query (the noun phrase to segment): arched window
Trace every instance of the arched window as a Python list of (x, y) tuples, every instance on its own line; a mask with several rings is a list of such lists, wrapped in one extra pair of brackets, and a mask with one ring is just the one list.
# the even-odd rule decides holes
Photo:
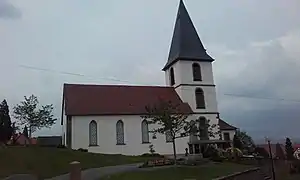
[(199, 64), (197, 63), (193, 63), (192, 67), (193, 69), (193, 80), (196, 81), (202, 81), (201, 70), (201, 68)]
[(122, 120), (118, 120), (116, 124), (116, 133), (117, 145), (124, 145), (124, 124)]
[(171, 86), (175, 84), (174, 70), (172, 67), (170, 70), (170, 82)]
[(189, 136), (190, 140), (191, 143), (197, 140), (198, 140), (197, 135), (197, 126), (195, 121), (193, 120), (190, 121), (190, 127), (191, 125), (190, 129), (191, 127), (190, 132), (190, 138)]
[(196, 108), (199, 109), (205, 109), (205, 102), (204, 93), (202, 89), (201, 88), (197, 88), (195, 91), (196, 101)]
[(149, 135), (148, 122), (145, 120), (143, 120), (141, 124), (142, 134), (142, 143), (149, 143)]
[(89, 145), (92, 146), (97, 146), (97, 125), (96, 121), (92, 120), (89, 125)]
[(207, 140), (208, 138), (208, 128), (207, 121), (205, 117), (200, 117), (199, 122), (200, 132), (200, 136), (201, 140)]
[(172, 142), (173, 142), (172, 135), (170, 131), (166, 131), (165, 136), (166, 134), (166, 141), (167, 143)]

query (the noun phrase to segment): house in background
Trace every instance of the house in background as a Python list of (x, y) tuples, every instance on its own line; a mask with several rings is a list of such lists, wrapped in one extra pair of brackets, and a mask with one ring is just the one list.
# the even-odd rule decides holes
[(220, 132), (223, 140), (230, 141), (232, 141), (237, 129), (239, 129), (229, 124), (223, 120), (221, 119), (219, 119), (219, 122)]
[(156, 125), (148, 125), (147, 121), (143, 120), (141, 116), (147, 113), (145, 107), (156, 105), (162, 100), (171, 102), (178, 105), (180, 113), (189, 114), (188, 120), (192, 122), (193, 120), (200, 119), (199, 126), (204, 126), (208, 121), (212, 124), (217, 124), (213, 132), (221, 131), (221, 137), (209, 138), (207, 134), (203, 133), (200, 138), (193, 136), (176, 139), (176, 151), (180, 154), (184, 154), (187, 147), (195, 152), (194, 147), (189, 146), (195, 137), (199, 142), (208, 140), (223, 141), (231, 141), (235, 132), (236, 128), (219, 119), (216, 95), (212, 66), (213, 58), (208, 55), (199, 37), (187, 11), (182, 1), (180, 1), (172, 40), (168, 59), (163, 69), (165, 73), (166, 86), (140, 86), (118, 85), (100, 85), (64, 84), (63, 93), (61, 125), (63, 125), (63, 144), (73, 149), (85, 148), (90, 152), (132, 155), (138, 155), (149, 152), (149, 144), (153, 144), (156, 152), (162, 154), (173, 154), (172, 141), (169, 133), (153, 136), (148, 132)]
[(16, 133), (18, 134), (14, 134), (9, 141), (9, 142), (6, 143), (9, 145), (31, 145), (29, 144), (33, 145), (37, 144), (37, 139), (33, 137), (34, 138), (30, 138), (25, 135), (22, 133)]

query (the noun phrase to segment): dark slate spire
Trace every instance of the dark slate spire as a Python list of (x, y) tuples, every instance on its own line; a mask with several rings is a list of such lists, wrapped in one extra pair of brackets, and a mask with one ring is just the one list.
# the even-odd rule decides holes
[(207, 54), (205, 49), (199, 37), (190, 17), (188, 13), (182, 0), (180, 0), (180, 2), (176, 20), (172, 41), (169, 54), (168, 61), (163, 69), (164, 71), (170, 66), (179, 60), (190, 61), (207, 61), (211, 62), (215, 60)]

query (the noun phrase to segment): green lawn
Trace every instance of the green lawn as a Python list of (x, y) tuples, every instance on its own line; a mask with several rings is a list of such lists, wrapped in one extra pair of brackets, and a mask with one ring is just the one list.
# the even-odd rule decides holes
[(180, 180), (189, 179), (206, 180), (210, 180), (214, 178), (226, 175), (233, 174), (231, 173), (242, 171), (251, 168), (252, 166), (234, 164), (230, 163), (219, 163), (221, 164), (203, 165), (205, 166), (193, 167), (177, 167), (165, 169), (159, 169), (152, 171), (144, 171), (125, 173), (116, 174), (109, 177), (103, 178), (106, 180), (162, 180)]
[(0, 179), (9, 175), (14, 174), (26, 173), (38, 175), (41, 178), (51, 177), (66, 173), (69, 171), (69, 163), (73, 161), (77, 161), (81, 162), (82, 169), (114, 165), (133, 163), (141, 162), (146, 160), (146, 158), (135, 156), (112, 155), (96, 154), (76, 151), (65, 149), (52, 148), (32, 147), (9, 147), (0, 149)]

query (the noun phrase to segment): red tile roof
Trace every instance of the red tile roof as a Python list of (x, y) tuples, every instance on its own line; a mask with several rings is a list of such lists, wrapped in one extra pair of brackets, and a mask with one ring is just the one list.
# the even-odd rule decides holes
[(219, 119), (219, 124), (220, 130), (236, 130), (237, 128), (229, 124), (221, 119)]
[(66, 115), (139, 115), (147, 113), (145, 107), (148, 105), (153, 105), (157, 104), (161, 100), (170, 101), (174, 104), (178, 104), (181, 112), (189, 113), (193, 113), (190, 107), (187, 103), (183, 103), (173, 87), (147, 86), (139, 86), (117, 85), (94, 85), (72, 84), (64, 84), (64, 88), (65, 112)]

